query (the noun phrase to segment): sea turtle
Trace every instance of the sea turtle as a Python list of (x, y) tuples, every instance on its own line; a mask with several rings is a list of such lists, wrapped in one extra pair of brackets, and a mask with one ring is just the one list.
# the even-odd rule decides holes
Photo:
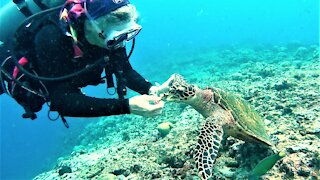
[(235, 138), (243, 140), (247, 142), (252, 142), (264, 144), (268, 146), (273, 146), (266, 131), (265, 126), (262, 119), (256, 111), (252, 108), (243, 100), (234, 94), (215, 88), (201, 89), (194, 85), (188, 84), (181, 75), (175, 74), (171, 76), (171, 83), (169, 83), (169, 89), (163, 95), (164, 100), (183, 102), (190, 105), (202, 115), (206, 118), (203, 126), (200, 132), (195, 151), (194, 157), (196, 161), (199, 174), (203, 179), (207, 179), (212, 176), (212, 168), (218, 152), (223, 135), (226, 136), (231, 136)]

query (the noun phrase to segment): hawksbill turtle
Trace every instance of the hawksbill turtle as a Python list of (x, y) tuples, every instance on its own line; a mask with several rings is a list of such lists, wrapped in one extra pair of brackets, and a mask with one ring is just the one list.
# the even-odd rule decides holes
[(223, 136), (230, 136), (248, 142), (253, 142), (267, 145), (268, 146), (273, 146), (266, 131), (265, 126), (262, 119), (257, 112), (238, 96), (220, 89), (213, 88), (201, 89), (194, 85), (188, 84), (181, 75), (175, 74), (171, 76), (171, 81), (169, 84), (169, 89), (162, 94), (164, 99), (168, 101), (176, 101), (183, 102), (190, 105), (202, 115), (206, 118), (200, 132), (195, 150), (194, 156), (201, 179), (207, 179), (211, 177), (213, 173), (213, 167)]

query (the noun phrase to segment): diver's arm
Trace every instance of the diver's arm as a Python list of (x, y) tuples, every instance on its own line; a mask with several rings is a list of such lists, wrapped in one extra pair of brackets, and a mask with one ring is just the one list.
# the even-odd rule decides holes
[(50, 92), (51, 106), (51, 110), (58, 111), (61, 115), (65, 116), (78, 117), (94, 117), (125, 114), (130, 114), (128, 99), (121, 100), (117, 99), (107, 99), (90, 97), (83, 94), (80, 90), (76, 90), (69, 86), (69, 85), (65, 83), (57, 86), (54, 90)]
[[(137, 72), (133, 69), (125, 54), (124, 58), (125, 57), (126, 59), (124, 65), (124, 78), (126, 79), (126, 83), (127, 87), (141, 94), (148, 94), (149, 90), (152, 85), (150, 82), (149, 82), (144, 78)], [(123, 48), (124, 49), (120, 49), (121, 53), (125, 53), (125, 49)]]

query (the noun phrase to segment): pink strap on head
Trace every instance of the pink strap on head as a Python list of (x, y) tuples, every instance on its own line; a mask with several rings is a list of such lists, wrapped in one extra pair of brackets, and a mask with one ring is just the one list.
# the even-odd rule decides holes
[(63, 6), (61, 12), (60, 11), (60, 16), (61, 16), (66, 8), (68, 16), (67, 19), (70, 20), (74, 20), (78, 18), (83, 14), (85, 13), (85, 8), (84, 10), (83, 3), (87, 0), (67, 0)]
[(83, 14), (85, 13), (85, 10), (81, 4), (76, 4), (70, 9), (69, 14), (72, 13), (74, 17), (74, 18), (78, 18)]

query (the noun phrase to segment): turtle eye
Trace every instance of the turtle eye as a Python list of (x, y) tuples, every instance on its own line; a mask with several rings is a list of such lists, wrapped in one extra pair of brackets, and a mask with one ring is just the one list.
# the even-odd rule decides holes
[(169, 94), (173, 94), (177, 91), (176, 90), (172, 88), (172, 89), (169, 90)]

